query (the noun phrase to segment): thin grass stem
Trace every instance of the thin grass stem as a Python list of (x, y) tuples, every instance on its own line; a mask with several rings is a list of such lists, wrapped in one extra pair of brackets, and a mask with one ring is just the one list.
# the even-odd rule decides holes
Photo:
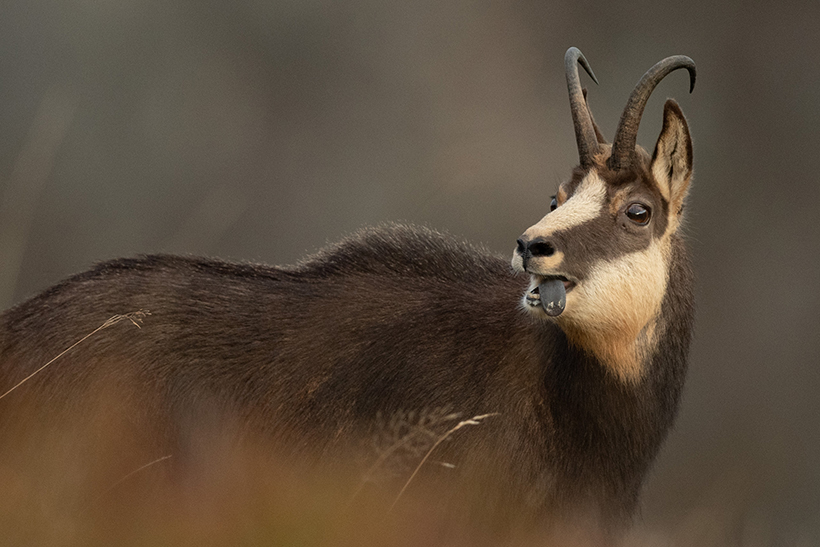
[(412, 473), (395, 499), (387, 513), (391, 512), (410, 484), (421, 468), (435, 449), (447, 438), (456, 431), (468, 425), (480, 425), (482, 419), (500, 414), (498, 413), (491, 413), (474, 417), (460, 422), (452, 428), (441, 435), (425, 455)]
[(140, 323), (146, 315), (151, 315), (148, 311), (139, 310), (122, 315), (114, 315), (94, 330), (89, 333), (43, 365), (0, 396), (1, 400), (29, 380), (49, 366), (67, 353), (98, 332), (124, 320), (128, 320), (138, 328), (141, 328)]

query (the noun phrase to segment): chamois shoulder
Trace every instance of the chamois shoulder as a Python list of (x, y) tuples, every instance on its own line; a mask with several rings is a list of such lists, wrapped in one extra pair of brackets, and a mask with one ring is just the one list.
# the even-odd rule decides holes
[(376, 275), (430, 277), (453, 281), (476, 280), (510, 276), (512, 272), (506, 259), (492, 254), (484, 248), (461, 241), (449, 235), (424, 227), (396, 224), (387, 224), (376, 227), (363, 229), (297, 264), (291, 271), (302, 275), (322, 277), (340, 275)]

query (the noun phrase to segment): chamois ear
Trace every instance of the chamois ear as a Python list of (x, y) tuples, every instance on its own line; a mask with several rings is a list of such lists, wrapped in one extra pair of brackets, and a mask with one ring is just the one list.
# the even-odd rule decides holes
[(665, 102), (663, 126), (655, 148), (652, 160), (651, 169), (660, 190), (670, 205), (670, 210), (675, 214), (680, 215), (687, 192), (692, 173), (693, 157), (692, 143), (687, 123), (681, 110), (676, 101), (670, 99)]

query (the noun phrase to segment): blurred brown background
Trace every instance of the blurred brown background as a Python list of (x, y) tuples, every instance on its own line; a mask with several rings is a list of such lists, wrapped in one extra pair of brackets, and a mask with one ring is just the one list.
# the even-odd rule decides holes
[(820, 251), (820, 183), (816, 170), (820, 116), (820, 2), (615, 2), (422, 0), (418, 2), (302, 0), (13, 0), (0, 6), (0, 305), (5, 308), (102, 259), (151, 252), (190, 253), (279, 264), (291, 262), (362, 226), (394, 219), (431, 225), (508, 255), (518, 235), (547, 211), (550, 196), (577, 161), (563, 73), (563, 53), (572, 44), (584, 51), (602, 85), (587, 82), (596, 119), (610, 139), (629, 91), (647, 67), (669, 54), (688, 54), (698, 63), (696, 91), (689, 96), (685, 70), (663, 81), (647, 108), (638, 142), (651, 149), (659, 131), (663, 100), (674, 95), (687, 114), (695, 141), (696, 178), (688, 208), (688, 233), (697, 261), (699, 314), (689, 380), (679, 421), (650, 478), (644, 500), (643, 528), (661, 544), (672, 536), (700, 545), (820, 545)]

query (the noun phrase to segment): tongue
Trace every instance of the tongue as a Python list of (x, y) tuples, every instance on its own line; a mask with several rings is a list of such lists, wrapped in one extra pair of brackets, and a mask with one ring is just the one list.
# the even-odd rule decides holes
[(550, 279), (538, 285), (541, 304), (547, 315), (554, 317), (558, 316), (564, 311), (566, 304), (566, 291), (563, 281), (559, 279)]

